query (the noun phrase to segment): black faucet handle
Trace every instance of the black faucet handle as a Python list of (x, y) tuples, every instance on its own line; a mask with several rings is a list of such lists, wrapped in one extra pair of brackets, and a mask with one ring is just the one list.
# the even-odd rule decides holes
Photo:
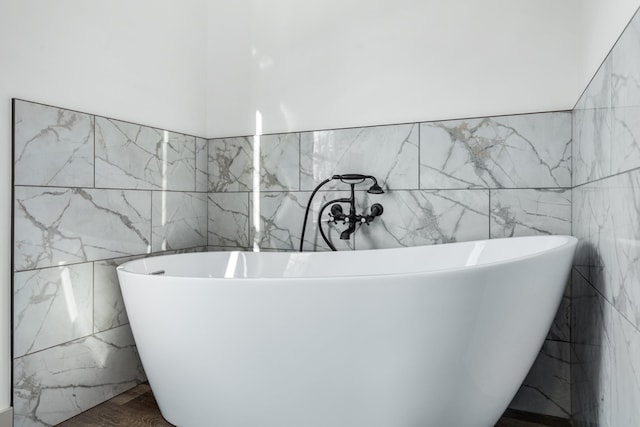
[(341, 205), (337, 203), (336, 203), (331, 206), (329, 214), (328, 214), (331, 219), (330, 221), (337, 225), (337, 221), (341, 221), (346, 222), (344, 221), (348, 218), (347, 217), (344, 213), (343, 209)]
[(370, 215), (372, 217), (381, 216), (384, 211), (383, 207), (380, 203), (376, 203), (371, 206)]

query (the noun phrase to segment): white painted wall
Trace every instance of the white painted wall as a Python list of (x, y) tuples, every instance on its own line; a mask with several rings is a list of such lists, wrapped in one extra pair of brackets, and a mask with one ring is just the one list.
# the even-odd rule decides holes
[[(224, 69), (224, 84), (214, 78), (209, 80), (208, 134), (212, 136), (239, 135), (253, 132), (256, 109), (262, 113), (265, 133), (512, 113), (567, 109), (572, 107), (585, 83), (579, 76), (581, 23), (576, 17), (580, 1), (539, 0), (526, 2), (507, 0), (461, 0), (457, 1), (425, 0), (369, 0), (300, 2), (296, 0), (255, 1), (226, 5), (224, 10), (211, 11), (214, 20), (225, 21), (219, 14), (228, 14), (229, 29), (219, 31), (213, 26), (209, 48), (210, 76)], [(222, 39), (233, 44), (231, 55), (220, 56), (211, 46)], [(244, 32), (240, 39), (231, 39), (240, 31)], [(250, 66), (248, 79), (245, 70), (248, 61)], [(243, 94), (234, 99), (230, 93)]]
[[(555, 110), (571, 109), (605, 55), (640, 2), (636, 0), (539, 0), (526, 2), (507, 0), (400, 0), (393, 2), (386, 0), (329, 0), (310, 2), (291, 0), (253, 0), (209, 10), (214, 20), (227, 23), (223, 32), (214, 25), (209, 34), (208, 133), (211, 137), (253, 133), (256, 109), (262, 113), (265, 132), (278, 132)], [(215, 44), (223, 39), (231, 50), (221, 55)]]
[(10, 99), (16, 97), (203, 136), (205, 132), (205, 89), (206, 0), (133, 0), (88, 1), (84, 0), (5, 0), (0, 2), (0, 187), (0, 311), (0, 411), (10, 403), (10, 264), (11, 122)]
[[(581, 94), (621, 34), (624, 29), (640, 6), (640, 0), (582, 0), (580, 6), (581, 39), (580, 40), (582, 53), (580, 67)], [(578, 96), (573, 103), (578, 102)]]
[(263, 114), (265, 132), (276, 132), (553, 110), (570, 109), (636, 8), (640, 0), (481, 0), (395, 0), (321, 0), (300, 2), (295, 0), (114, 0), (106, 2), (79, 0), (8, 0), (0, 2), (0, 148), (0, 255), (0, 411), (10, 401), (10, 317), (10, 97), (17, 97), (203, 136), (245, 135), (254, 133), (256, 109)]

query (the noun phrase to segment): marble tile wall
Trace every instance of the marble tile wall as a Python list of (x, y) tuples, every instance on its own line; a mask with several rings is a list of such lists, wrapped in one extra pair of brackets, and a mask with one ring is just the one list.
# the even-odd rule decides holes
[[(360, 210), (367, 211), (372, 203), (383, 203), (386, 212), (371, 225), (362, 227), (348, 242), (337, 239), (343, 226), (331, 226), (327, 232), (340, 250), (384, 248), (536, 234), (569, 234), (571, 229), (571, 113), (562, 112), (283, 134), (208, 140), (23, 101), (15, 102), (14, 274), (16, 426), (52, 425), (145, 378), (130, 339), (127, 317), (115, 275), (115, 267), (125, 261), (151, 253), (192, 250), (206, 246), (211, 250), (259, 247), (263, 250), (298, 250), (306, 202), (318, 182), (336, 173), (362, 173), (375, 175), (386, 192), (381, 195), (368, 194), (361, 185), (356, 191)], [(523, 410), (565, 417), (569, 416), (569, 341), (570, 293), (566, 295), (539, 358), (512, 406)], [(315, 196), (304, 241), (306, 250), (327, 250), (317, 231), (318, 211), (329, 200), (348, 196), (348, 187), (332, 182)], [(67, 376), (41, 366), (66, 363)], [(84, 369), (88, 378), (84, 379), (77, 369)], [(129, 343), (111, 347), (113, 341)]]
[(123, 262), (152, 253), (201, 250), (207, 246), (208, 184), (208, 143), (205, 139), (20, 100), (14, 100), (14, 265), (13, 282), (14, 302), (14, 414), (16, 426), (52, 426), (145, 381), (145, 375), (137, 354), (114, 268)]
[(573, 233), (580, 241), (573, 272), (572, 357), (572, 395), (575, 426), (640, 426), (640, 317), (640, 190), (640, 17), (637, 12), (587, 88), (573, 111), (574, 163), (572, 208), (573, 212)]
[[(339, 250), (386, 248), (514, 236), (571, 233), (571, 112), (547, 113), (307, 132), (276, 135), (215, 139), (209, 140), (208, 173), (209, 192), (208, 243), (210, 250), (259, 247), (263, 250), (298, 250), (306, 204), (316, 185), (333, 174), (358, 173), (375, 175), (386, 192), (380, 195), (366, 193), (366, 186), (357, 186), (358, 211), (367, 211), (373, 203), (382, 203), (385, 212), (369, 226), (363, 226), (347, 242), (337, 238), (344, 225), (330, 225), (327, 232)], [(512, 406), (518, 409), (568, 418), (570, 414), (570, 294), (569, 289), (539, 358)], [(349, 186), (332, 181), (314, 197), (304, 239), (305, 250), (328, 250), (318, 233), (318, 212), (327, 201), (348, 196)], [(253, 188), (254, 170), (259, 180), (259, 188)]]

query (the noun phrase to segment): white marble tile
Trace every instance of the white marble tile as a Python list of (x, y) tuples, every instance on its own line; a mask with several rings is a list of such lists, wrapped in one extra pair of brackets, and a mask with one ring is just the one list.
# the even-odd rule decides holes
[(366, 195), (363, 199), (362, 209), (370, 210), (370, 205), (377, 202), (383, 204), (384, 212), (368, 226), (362, 226), (356, 234), (356, 249), (372, 249), (436, 244), (489, 238), (489, 192), (485, 190), (415, 190), (413, 191), (389, 191), (381, 195)]
[(611, 426), (640, 426), (640, 331), (637, 329), (615, 310), (612, 310), (612, 317), (613, 332), (612, 381), (611, 387), (612, 391), (611, 401), (610, 422)]
[(100, 117), (96, 117), (95, 168), (96, 177), (95, 186), (101, 188), (151, 189), (195, 191), (195, 137), (179, 134), (158, 129)]
[(637, 53), (640, 49), (640, 18), (637, 13), (622, 34), (612, 50), (613, 61), (612, 70), (612, 86), (613, 90), (612, 97), (613, 107), (619, 107), (640, 106), (640, 57)]
[(572, 306), (573, 339), (572, 346), (572, 406), (573, 420), (576, 426), (586, 427), (597, 426), (610, 426), (611, 410), (612, 341), (613, 333), (613, 328), (611, 323), (612, 307), (579, 272), (574, 269), (572, 276), (572, 289), (573, 293)]
[(640, 106), (634, 107), (617, 107), (613, 109), (613, 138), (614, 143), (611, 152), (611, 173), (618, 173), (640, 167)]
[(207, 242), (207, 195), (200, 193), (154, 191), (152, 195), (152, 251), (155, 252), (201, 246), (205, 246)]
[(547, 337), (550, 340), (566, 342), (571, 342), (571, 304), (572, 299), (571, 286), (570, 280), (566, 287), (565, 291)]
[(261, 151), (260, 162), (260, 189), (266, 191), (275, 191), (279, 190), (288, 191), (295, 191), (300, 189), (300, 133), (288, 133), (290, 134), (270, 135), (264, 135), (260, 137), (260, 147)]
[(123, 326), (108, 331), (19, 358), (14, 360), (14, 426), (19, 427), (30, 427), (51, 426), (61, 422), (117, 395), (146, 380), (129, 327)]
[(213, 192), (244, 191), (253, 190), (254, 150), (259, 141), (260, 153), (259, 159), (260, 181), (260, 190), (267, 191), (290, 190), (294, 191), (299, 189), (300, 161), (299, 133), (288, 133), (290, 134), (264, 135), (258, 137), (242, 137), (210, 140), (209, 157), (209, 190)]
[(253, 137), (237, 137), (235, 138), (229, 138), (213, 139), (209, 140), (208, 161), (208, 172), (209, 192), (216, 192), (249, 191), (252, 187), (253, 153)]
[(195, 142), (195, 191), (200, 192), (208, 192), (208, 151), (209, 141), (205, 139), (196, 137)]
[(72, 265), (20, 272), (14, 273), (14, 293), (13, 297), (14, 317), (14, 357), (18, 357), (83, 337), (92, 333), (93, 291), (93, 269), (91, 263)]
[(130, 255), (148, 253), (151, 248), (151, 193), (146, 191), (77, 189), (31, 187), (15, 187), (15, 222), (14, 261), (16, 270), (30, 269)]
[(93, 186), (94, 134), (94, 118), (90, 115), (29, 102), (15, 100), (14, 131), (14, 172), (16, 185), (69, 186)]
[(420, 189), (501, 188), (524, 188), (567, 187), (571, 185), (570, 167), (571, 157), (571, 113), (560, 112), (476, 119), (420, 123)]
[(93, 315), (94, 333), (105, 331), (117, 327), (128, 324), (128, 319), (117, 276), (116, 269), (118, 265), (141, 257), (127, 257), (94, 262), (94, 306)]
[(501, 190), (491, 190), (490, 201), (491, 220), (490, 225), (491, 229), (490, 234), (491, 238), (497, 238), (536, 235), (571, 235), (571, 189), (503, 189)]
[(569, 418), (571, 414), (570, 381), (570, 344), (561, 342), (546, 340), (544, 345), (519, 391), (514, 398), (509, 407), (513, 409), (565, 418)]
[[(260, 196), (260, 219), (257, 230), (252, 207), (250, 214), (251, 220), (251, 242), (256, 242), (261, 249), (299, 250), (300, 241), (305, 211), (311, 192), (263, 192)], [(319, 250), (327, 250), (327, 246), (319, 233), (318, 222), (318, 214), (323, 205), (332, 200), (349, 197), (349, 193), (344, 191), (318, 192), (312, 202), (305, 232), (304, 251)], [(330, 208), (326, 207), (323, 217), (323, 228), (328, 238), (338, 250), (348, 250), (353, 248), (357, 235), (349, 240), (339, 240), (339, 234), (347, 227), (342, 224), (328, 224), (328, 213)]]
[[(301, 190), (312, 190), (323, 180), (335, 174), (357, 173), (375, 176), (383, 189), (418, 189), (418, 125), (414, 124), (307, 132), (301, 134)], [(342, 189), (342, 185), (336, 186), (332, 183), (324, 187)]]
[(243, 192), (235, 193), (209, 193), (208, 198), (208, 245), (246, 248), (250, 246), (249, 237), (249, 193)]
[(611, 74), (612, 70), (612, 55), (609, 55), (603, 63), (581, 97), (573, 112), (572, 171), (572, 185), (578, 185), (610, 175), (612, 170), (613, 128), (613, 111), (611, 102), (612, 92)]
[(574, 189), (575, 204), (573, 210), (574, 235), (581, 239), (581, 243), (576, 261), (577, 265), (585, 264), (588, 269), (588, 280), (626, 317), (636, 326), (640, 325), (640, 287), (636, 285), (640, 280), (640, 239), (640, 169), (608, 178)]
[(574, 263), (593, 284), (607, 299), (611, 300), (611, 289), (605, 285), (606, 281), (603, 276), (604, 266), (599, 246), (601, 228), (607, 223), (611, 207), (600, 205), (604, 193), (601, 187), (603, 180), (594, 183), (577, 187), (572, 190), (572, 235), (579, 239), (574, 259)]
[(613, 150), (613, 109), (586, 109), (582, 110), (576, 109), (573, 113), (573, 186), (580, 185), (610, 175), (613, 168), (612, 164)]

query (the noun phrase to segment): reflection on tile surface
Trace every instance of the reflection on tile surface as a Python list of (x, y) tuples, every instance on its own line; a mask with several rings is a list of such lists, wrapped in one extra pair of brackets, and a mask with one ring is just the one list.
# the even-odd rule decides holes
[(570, 344), (547, 340), (538, 356), (518, 393), (509, 407), (513, 409), (518, 409), (537, 413), (567, 418), (571, 415), (570, 382)]
[(17, 231), (14, 245), (15, 269), (20, 270), (53, 266), (58, 264), (88, 261), (120, 256), (145, 253), (149, 251), (151, 235), (151, 192), (124, 190), (107, 190), (25, 187), (15, 187), (15, 227)]
[(16, 100), (15, 104), (14, 131), (15, 185), (66, 186), (93, 186), (94, 130), (93, 116), (72, 111)]
[(612, 406), (610, 413), (612, 426), (635, 426), (640, 425), (640, 372), (637, 367), (640, 360), (640, 331), (614, 309), (612, 315), (613, 337), (613, 348), (611, 378), (611, 400)]
[(128, 317), (126, 312), (116, 271), (116, 267), (126, 262), (140, 258), (139, 256), (136, 257), (128, 257), (94, 262), (94, 332), (102, 332), (123, 325), (128, 324)]
[(16, 359), (14, 363), (14, 426), (19, 427), (37, 427), (54, 425), (133, 387), (146, 380), (129, 327), (124, 326)]
[(571, 125), (571, 113), (561, 112), (477, 119), (422, 123), (420, 127), (420, 188), (428, 189), (459, 188), (521, 188), (570, 187)]
[(21, 272), (14, 274), (14, 358), (49, 347), (57, 345), (88, 335), (92, 333), (93, 289), (93, 271), (91, 263), (80, 264)]
[(564, 294), (548, 334), (547, 339), (558, 341), (567, 342), (571, 342), (571, 306), (572, 294), (571, 283), (567, 283)]
[(611, 381), (611, 357), (612, 347), (611, 307), (593, 287), (587, 282), (583, 276), (574, 269), (572, 276), (573, 284), (573, 292), (572, 323), (580, 328), (574, 328), (572, 360), (572, 403), (573, 417), (577, 426), (609, 426), (609, 400), (611, 393), (610, 385)]

